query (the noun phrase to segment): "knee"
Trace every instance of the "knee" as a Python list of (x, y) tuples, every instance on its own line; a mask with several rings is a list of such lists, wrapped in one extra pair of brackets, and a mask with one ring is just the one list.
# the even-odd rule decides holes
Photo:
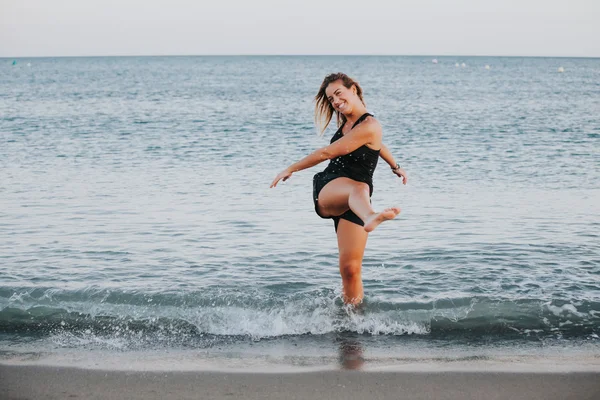
[(368, 196), (370, 193), (370, 189), (368, 184), (361, 182), (355, 184), (353, 190), (354, 193), (359, 194), (366, 193)]
[(340, 272), (342, 279), (347, 280), (351, 280), (360, 278), (361, 270), (361, 262), (354, 260), (347, 261), (340, 261)]

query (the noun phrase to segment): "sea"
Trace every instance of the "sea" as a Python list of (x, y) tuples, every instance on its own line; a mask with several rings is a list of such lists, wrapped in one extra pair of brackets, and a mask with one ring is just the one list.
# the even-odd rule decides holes
[[(356, 367), (422, 360), (447, 361), (569, 354), (600, 361), (600, 58), (372, 56), (175, 56), (165, 57), (0, 58), (0, 361), (59, 360), (94, 365), (117, 354), (119, 360), (169, 360), (171, 367), (213, 360), (256, 360), (277, 365)], [(327, 162), (297, 173), (274, 189), (269, 187), (278, 172), (327, 143), (335, 130), (335, 120), (321, 137), (314, 123), (314, 98), (325, 75), (342, 71), (361, 83), (367, 107), (383, 127), (383, 141), (409, 176), (405, 186), (382, 159), (374, 174), (373, 208), (400, 206), (401, 214), (370, 233), (362, 269), (365, 300), (356, 310), (342, 303), (336, 236), (332, 221), (316, 216), (312, 199), (312, 178)]]

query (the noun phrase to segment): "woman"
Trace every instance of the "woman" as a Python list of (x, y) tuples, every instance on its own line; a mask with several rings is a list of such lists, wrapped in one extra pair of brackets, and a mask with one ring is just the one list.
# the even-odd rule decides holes
[(280, 180), (286, 181), (295, 172), (309, 168), (326, 160), (331, 160), (327, 168), (313, 177), (313, 195), (316, 212), (321, 218), (333, 218), (338, 241), (340, 271), (343, 283), (343, 299), (345, 303), (355, 305), (361, 303), (364, 295), (361, 274), (362, 261), (369, 231), (373, 231), (381, 222), (395, 218), (400, 212), (399, 208), (393, 207), (377, 212), (372, 209), (370, 200), (373, 190), (372, 177), (379, 157), (383, 158), (391, 167), (393, 172), (407, 182), (406, 172), (398, 165), (389, 151), (382, 143), (382, 128), (374, 117), (367, 112), (360, 85), (342, 72), (326, 76), (316, 96), (315, 119), (323, 134), (335, 113), (339, 128), (331, 140), (330, 145), (319, 149), (278, 174), (270, 186), (275, 187)]

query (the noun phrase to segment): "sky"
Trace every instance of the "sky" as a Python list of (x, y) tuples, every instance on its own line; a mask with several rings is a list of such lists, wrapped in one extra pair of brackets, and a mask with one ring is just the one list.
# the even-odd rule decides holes
[(600, 57), (600, 0), (365, 0), (361, 1), (301, 0), (85, 0), (0, 0), (0, 57), (147, 55), (428, 55), (435, 56), (454, 55)]

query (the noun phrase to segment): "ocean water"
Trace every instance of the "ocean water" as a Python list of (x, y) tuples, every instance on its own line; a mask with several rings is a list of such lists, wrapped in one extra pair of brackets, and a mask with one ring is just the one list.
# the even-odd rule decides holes
[[(476, 356), (493, 349), (582, 349), (600, 354), (600, 59), (465, 57), (441, 57), (436, 65), (427, 57), (302, 57), (156, 57), (50, 58), (0, 59), (0, 348), (4, 357), (31, 352), (92, 351), (224, 351), (321, 355), (325, 354), (402, 355), (466, 349)], [(368, 108), (383, 125), (385, 142), (410, 177), (405, 187), (381, 160), (374, 177), (373, 207), (401, 206), (402, 214), (370, 234), (363, 266), (365, 302), (358, 311), (343, 307), (333, 224), (315, 215), (312, 202), (312, 178), (326, 163), (298, 173), (275, 189), (268, 189), (273, 177), (285, 167), (327, 143), (335, 128), (318, 137), (313, 122), (313, 98), (325, 74), (339, 71), (348, 73), (362, 84)]]

